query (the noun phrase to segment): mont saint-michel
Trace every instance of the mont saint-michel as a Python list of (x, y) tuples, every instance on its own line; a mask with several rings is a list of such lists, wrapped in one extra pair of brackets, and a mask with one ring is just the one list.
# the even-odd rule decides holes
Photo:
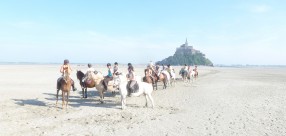
[(177, 48), (175, 53), (173, 56), (169, 56), (169, 57), (164, 59), (155, 63), (160, 64), (182, 65), (186, 64), (189, 65), (203, 65), (212, 66), (213, 64), (210, 60), (205, 57), (206, 55), (201, 52), (201, 51), (194, 49), (194, 47), (189, 45), (188, 42), (187, 38), (185, 42), (185, 43), (181, 45), (181, 46)]

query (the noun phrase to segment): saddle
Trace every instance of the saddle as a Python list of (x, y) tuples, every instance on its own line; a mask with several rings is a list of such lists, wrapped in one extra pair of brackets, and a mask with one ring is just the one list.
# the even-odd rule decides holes
[(137, 81), (132, 80), (130, 81), (129, 81), (126, 87), (127, 88), (128, 96), (129, 96), (133, 93), (137, 93), (139, 90), (139, 86), (137, 82)]
[(90, 78), (89, 78), (85, 80), (86, 85), (87, 84), (91, 84), (93, 80)]

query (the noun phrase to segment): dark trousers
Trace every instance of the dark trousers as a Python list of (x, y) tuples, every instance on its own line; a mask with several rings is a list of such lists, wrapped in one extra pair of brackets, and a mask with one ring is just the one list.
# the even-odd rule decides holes
[(106, 90), (107, 90), (108, 82), (112, 80), (113, 80), (113, 78), (108, 76), (106, 76), (103, 81), (103, 85), (105, 89)]

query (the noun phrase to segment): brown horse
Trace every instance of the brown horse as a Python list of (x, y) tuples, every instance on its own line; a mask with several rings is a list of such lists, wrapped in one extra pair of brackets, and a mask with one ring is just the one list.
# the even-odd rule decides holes
[[(153, 82), (153, 90), (155, 90), (155, 86), (157, 91), (157, 83), (161, 81), (163, 82), (163, 89), (166, 89), (167, 88), (167, 84), (168, 80), (167, 75), (164, 74), (166, 73), (155, 71), (152, 70), (152, 76), (154, 81)], [(146, 75), (148, 75), (147, 71), (148, 73), (148, 69), (145, 69), (145, 77), (146, 78), (144, 82), (144, 78), (143, 77), (143, 82), (151, 83), (149, 82), (151, 81), (147, 82), (148, 78), (148, 76), (147, 77)], [(151, 78), (150, 76), (149, 78)]]
[(82, 94), (83, 98), (87, 98), (87, 88), (95, 88), (95, 84), (94, 80), (91, 79), (90, 76), (91, 73), (85, 76), (89, 76), (88, 77), (84, 82), (82, 81), (85, 75), (82, 71), (78, 70), (76, 74), (77, 75), (77, 79), (79, 80), (81, 88), (82, 88)]
[(167, 87), (167, 85), (168, 79), (166, 74), (162, 72), (158, 73), (160, 74), (156, 74), (158, 78), (158, 81), (156, 82), (162, 81), (163, 83), (163, 89), (166, 89)]
[[(153, 88), (154, 91), (155, 88), (155, 86), (157, 91), (157, 87), (158, 77), (154, 71), (152, 71), (152, 77), (150, 76), (148, 72), (149, 70), (150, 69), (146, 69), (144, 70), (145, 76), (143, 78), (143, 82), (149, 83), (152, 84)], [(152, 78), (153, 76), (153, 80)]]
[[(101, 72), (97, 72), (96, 74), (95, 72), (94, 78), (96, 91), (97, 89), (99, 92), (100, 98), (100, 102), (103, 103), (104, 103), (103, 98), (104, 100), (104, 92), (108, 91), (109, 92), (113, 92), (119, 89), (120, 88), (118, 88), (121, 81), (119, 77), (114, 77), (113, 80), (109, 81), (107, 88), (107, 91), (104, 87), (103, 83), (104, 77)], [(121, 76), (123, 75), (118, 75)]]
[(195, 72), (194, 77), (196, 80), (198, 77), (198, 72), (196, 68), (195, 67), (194, 72)]
[[(56, 99), (57, 97), (56, 105), (57, 107), (58, 100), (58, 96), (59, 90), (63, 91), (62, 92), (62, 108), (63, 108), (65, 103), (67, 109), (68, 102), (69, 96), (69, 95), (71, 88), (71, 77), (70, 79), (69, 74), (67, 70), (65, 70), (64, 73), (63, 77), (60, 82), (60, 89), (58, 89), (57, 88), (57, 92)], [(65, 98), (65, 94), (67, 94), (66, 96)], [(66, 104), (65, 102), (66, 100)]]

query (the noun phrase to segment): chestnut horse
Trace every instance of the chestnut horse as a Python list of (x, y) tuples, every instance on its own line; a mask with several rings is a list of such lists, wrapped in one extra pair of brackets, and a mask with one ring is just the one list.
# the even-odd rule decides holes
[[(65, 70), (64, 73), (63, 77), (60, 82), (60, 89), (58, 89), (57, 88), (57, 92), (56, 99), (57, 97), (56, 106), (57, 107), (58, 100), (58, 96), (59, 90), (63, 91), (62, 92), (62, 108), (63, 108), (65, 103), (67, 109), (68, 102), (69, 96), (69, 95), (71, 88), (71, 78), (69, 76), (68, 70)], [(67, 94), (66, 96), (65, 98), (65, 94)], [(66, 104), (65, 102), (66, 100)]]
[(154, 81), (152, 82), (152, 80), (150, 76), (148, 74), (148, 69), (146, 69), (144, 70), (145, 74), (145, 77), (143, 77), (143, 82), (150, 83), (152, 83), (153, 86), (153, 90), (154, 90), (156, 86), (156, 90), (158, 90), (157, 87), (157, 83), (161, 81), (163, 82), (163, 89), (166, 89), (167, 87), (167, 82), (169, 82), (168, 75), (167, 77), (166, 72), (158, 72), (158, 71), (156, 72), (152, 70), (152, 76)]
[[(145, 76), (143, 78), (143, 82), (149, 83), (152, 84), (153, 88), (154, 91), (155, 88), (155, 86), (157, 91), (157, 87), (158, 77), (154, 71), (152, 71), (152, 77), (149, 75), (148, 70), (150, 69), (146, 69), (144, 70)], [(152, 79), (153, 77), (153, 81)]]
[(82, 81), (85, 75), (82, 71), (78, 70), (76, 74), (77, 75), (77, 79), (79, 80), (81, 88), (82, 88), (82, 94), (83, 98), (87, 98), (87, 88), (95, 88), (95, 83), (93, 79), (91, 77), (91, 73), (87, 73), (86, 77), (87, 75), (87, 77), (85, 81)]
[(158, 73), (157, 72), (158, 80), (158, 81), (162, 81), (163, 83), (163, 89), (166, 89), (167, 88), (167, 84), (170, 84), (170, 81), (167, 74), (168, 74), (167, 71), (162, 71)]

